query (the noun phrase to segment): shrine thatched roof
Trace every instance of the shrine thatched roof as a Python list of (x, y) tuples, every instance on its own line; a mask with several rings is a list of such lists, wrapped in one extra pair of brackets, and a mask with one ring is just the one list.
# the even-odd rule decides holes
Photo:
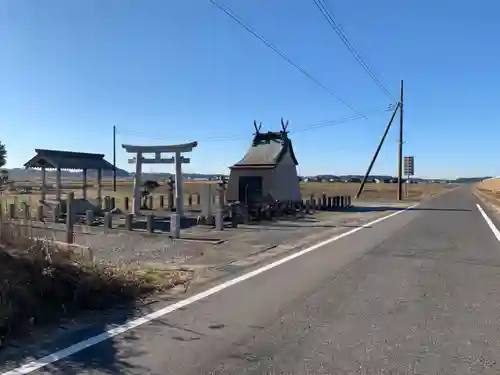
[(36, 155), (23, 165), (27, 168), (36, 168), (57, 169), (57, 168), (69, 170), (112, 170), (114, 169), (113, 165), (104, 159), (104, 154), (88, 153), (67, 151), (40, 149), (35, 149)]
[(262, 133), (258, 132), (254, 137), (251, 146), (244, 157), (230, 168), (275, 168), (287, 153), (289, 151), (295, 164), (298, 165), (298, 163), (293, 150), (292, 143), (286, 132), (272, 132)]

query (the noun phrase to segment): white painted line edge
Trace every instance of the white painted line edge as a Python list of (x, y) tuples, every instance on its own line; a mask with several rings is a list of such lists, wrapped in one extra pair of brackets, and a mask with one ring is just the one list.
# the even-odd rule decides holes
[(500, 232), (498, 229), (483, 209), (479, 204), (476, 204), (477, 207), (479, 211), (488, 225), (491, 230), (498, 241), (500, 242)]
[(404, 209), (382, 217), (371, 222), (320, 242), (307, 248), (292, 254), (269, 264), (222, 283), (204, 291), (139, 318), (131, 320), (122, 325), (117, 326), (99, 334), (65, 348), (39, 359), (25, 364), (19, 367), (1, 374), (2, 375), (18, 375), (27, 374), (49, 365), (104, 341), (173, 312), (193, 303), (206, 298), (223, 290), (229, 287), (242, 282), (315, 250), (378, 223), (414, 208), (421, 203), (417, 203)]

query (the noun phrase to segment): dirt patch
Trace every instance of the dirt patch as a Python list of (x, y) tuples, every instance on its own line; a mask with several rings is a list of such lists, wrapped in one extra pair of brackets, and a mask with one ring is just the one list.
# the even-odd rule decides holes
[(54, 245), (51, 241), (29, 238), (20, 233), (15, 226), (3, 222), (1, 226), (0, 269), (0, 348), (13, 338), (30, 334), (38, 327), (55, 322), (62, 317), (75, 316), (79, 311), (104, 309), (127, 304), (134, 305), (139, 298), (189, 282), (191, 276), (188, 271), (182, 272), (178, 270), (138, 266), (124, 266), (99, 263), (91, 263), (72, 252)]

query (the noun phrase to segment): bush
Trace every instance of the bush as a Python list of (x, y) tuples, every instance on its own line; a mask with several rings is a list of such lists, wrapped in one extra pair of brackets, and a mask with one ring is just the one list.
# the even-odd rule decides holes
[(51, 241), (32, 239), (15, 225), (2, 223), (0, 241), (4, 247), (0, 247), (0, 347), (7, 338), (28, 332), (33, 326), (51, 322), (62, 316), (72, 315), (81, 310), (91, 310), (108, 308), (117, 304), (127, 302), (160, 289), (171, 287), (179, 283), (179, 277), (171, 271), (167, 274), (163, 273), (160, 278), (151, 276), (149, 272), (141, 272), (129, 268), (89, 263), (70, 251), (62, 250)]

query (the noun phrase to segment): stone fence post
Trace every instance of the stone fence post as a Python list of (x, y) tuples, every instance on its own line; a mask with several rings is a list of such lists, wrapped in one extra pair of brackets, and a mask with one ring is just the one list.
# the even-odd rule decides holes
[(74, 240), (74, 229), (73, 224), (74, 226), (73, 210), (74, 192), (69, 192), (67, 196), (66, 205), (66, 219), (65, 238), (65, 242), (69, 244), (72, 244)]
[(167, 179), (167, 210), (171, 212), (173, 211), (174, 205), (174, 181), (172, 177), (169, 177), (168, 181)]

